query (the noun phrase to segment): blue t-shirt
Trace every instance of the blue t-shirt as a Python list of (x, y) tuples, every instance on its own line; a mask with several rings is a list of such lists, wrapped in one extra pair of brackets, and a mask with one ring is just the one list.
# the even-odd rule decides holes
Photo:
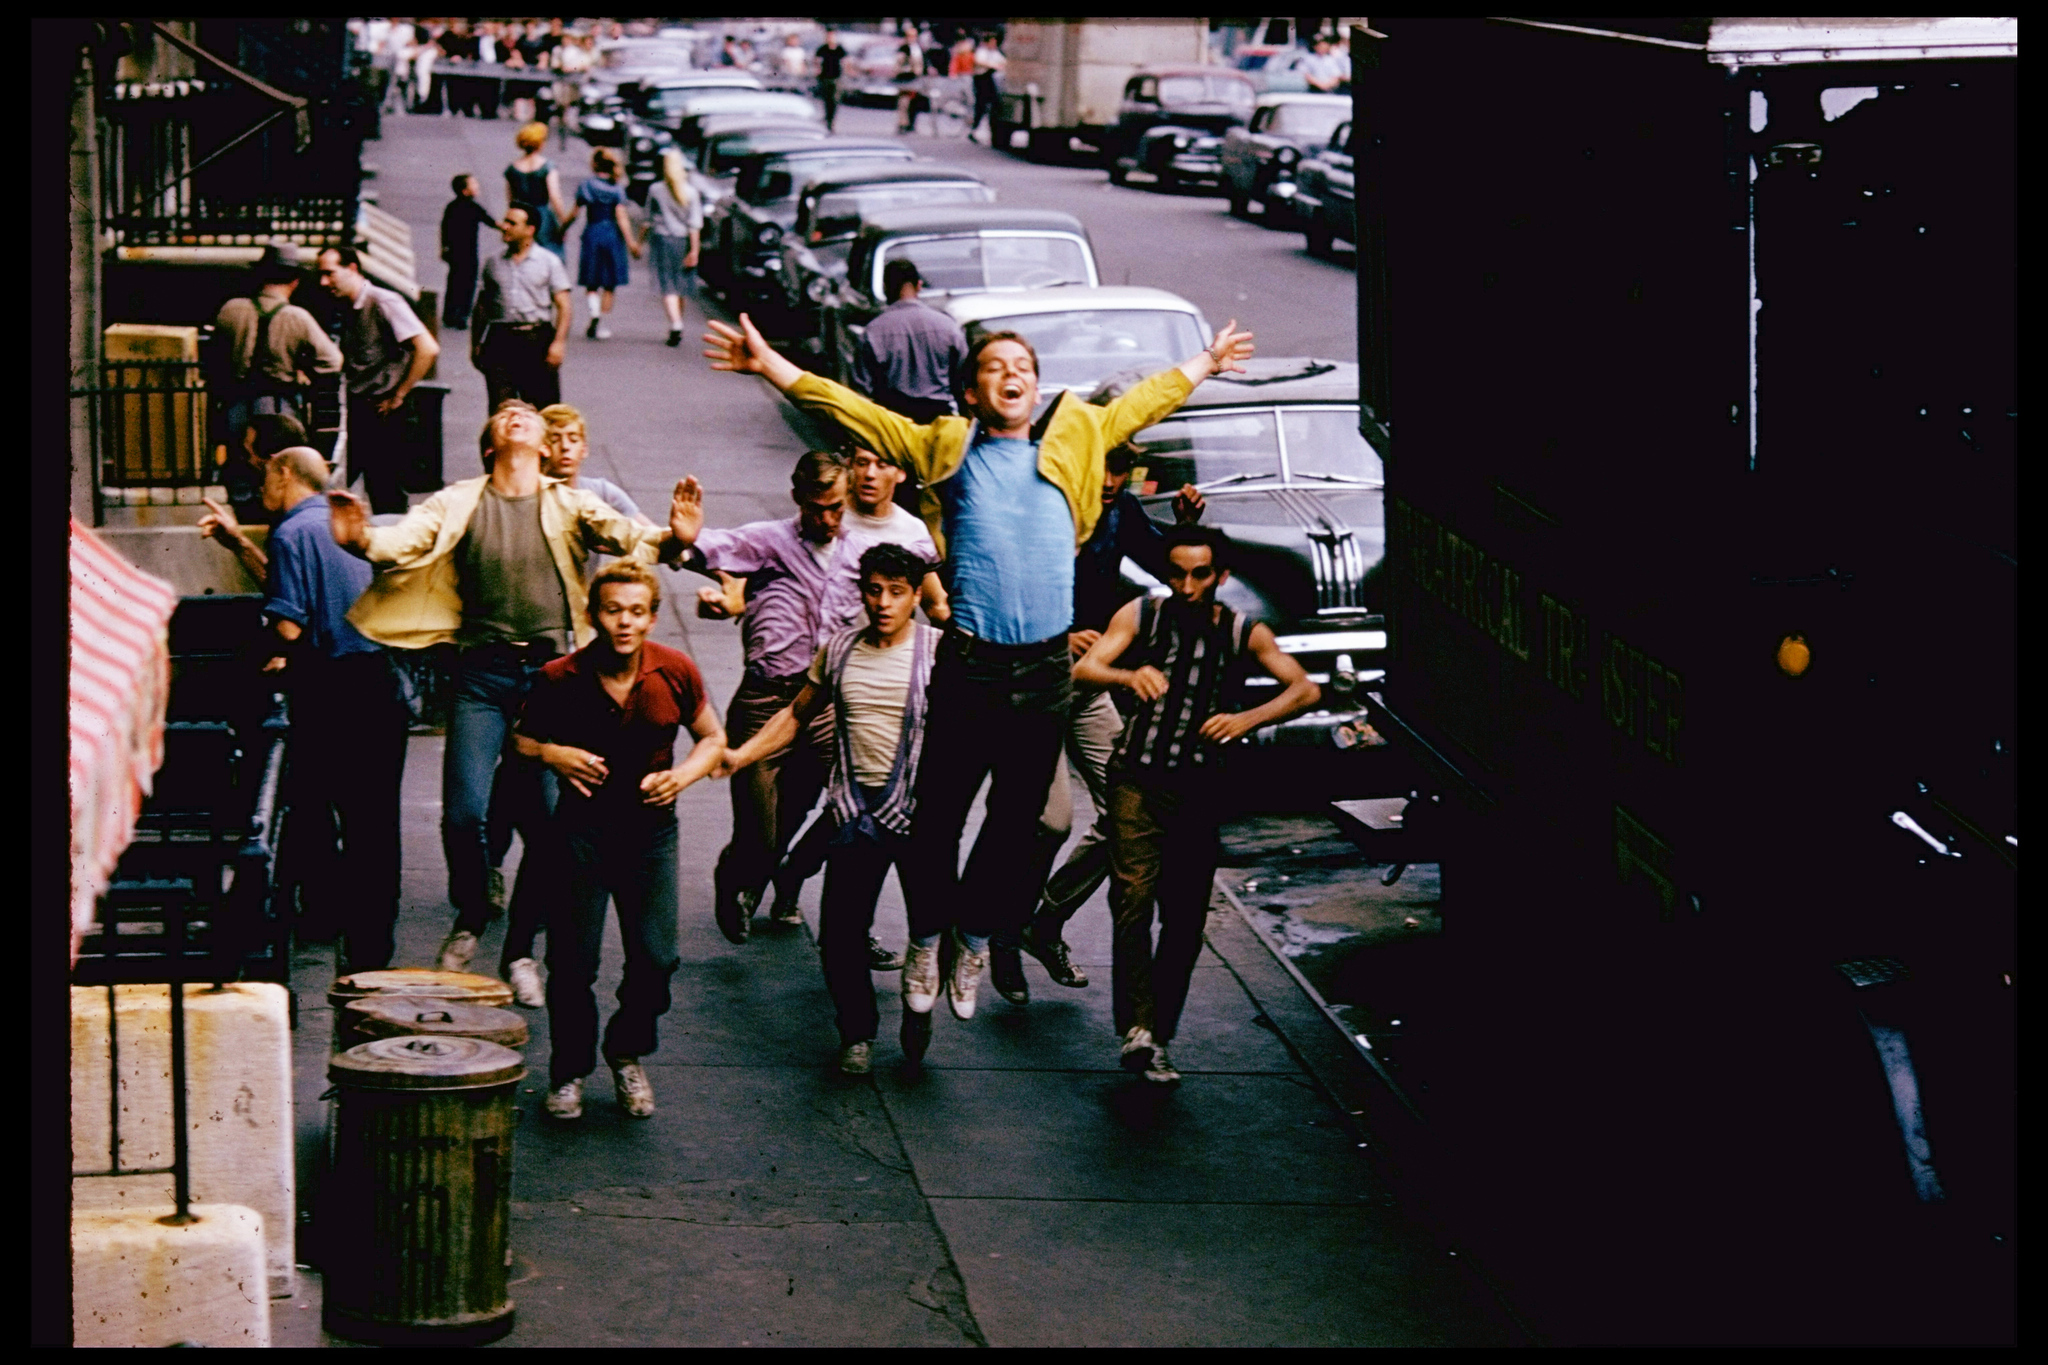
[(1016, 645), (1044, 641), (1071, 628), (1075, 546), (1073, 514), (1063, 493), (1037, 470), (1038, 443), (1014, 438), (982, 438), (970, 448), (959, 470), (939, 484), (950, 569), (949, 589), (954, 622), (972, 636), (992, 643)]
[(374, 575), (370, 565), (335, 543), (331, 530), (330, 509), (324, 495), (311, 495), (287, 511), (269, 536), (266, 611), (271, 617), (290, 621), (301, 627), (311, 648), (328, 658), (378, 650), (379, 646), (362, 636), (346, 619), (346, 613), (369, 586)]
[(576, 487), (593, 493), (614, 510), (625, 516), (639, 518), (642, 514), (636, 502), (619, 486), (604, 478), (587, 474), (579, 474)]

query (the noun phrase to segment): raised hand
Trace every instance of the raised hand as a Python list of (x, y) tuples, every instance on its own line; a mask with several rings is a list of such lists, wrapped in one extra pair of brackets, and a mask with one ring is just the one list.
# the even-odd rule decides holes
[(693, 545), (703, 528), (702, 488), (694, 476), (687, 476), (676, 484), (673, 494), (668, 523), (671, 535), (683, 545)]
[(1238, 332), (1236, 319), (1231, 319), (1216, 335), (1208, 349), (1208, 353), (1217, 374), (1243, 370), (1242, 362), (1249, 359), (1254, 353), (1253, 335), (1250, 331)]
[(786, 390), (802, 376), (802, 371), (769, 344), (754, 325), (749, 315), (743, 312), (738, 317), (738, 328), (713, 318), (708, 324), (709, 329), (704, 336), (704, 354), (714, 370), (759, 375), (767, 379), (779, 389)]
[(360, 552), (367, 543), (369, 508), (360, 497), (346, 490), (330, 490), (327, 494), (330, 509), (331, 531), (336, 542), (344, 548)]
[(1198, 522), (1205, 512), (1206, 502), (1204, 495), (1193, 483), (1183, 485), (1177, 494), (1173, 505), (1176, 522), (1182, 524), (1190, 524)]

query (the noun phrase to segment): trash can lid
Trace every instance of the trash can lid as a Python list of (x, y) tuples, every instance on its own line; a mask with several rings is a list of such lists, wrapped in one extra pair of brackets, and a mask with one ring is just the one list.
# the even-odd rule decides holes
[(527, 1021), (508, 1010), (441, 997), (378, 995), (348, 1001), (344, 1007), (358, 1036), (366, 1039), (399, 1036), (460, 1036), (480, 1039), (511, 1048), (523, 1048), (530, 1039)]
[(374, 995), (427, 996), (462, 1000), (493, 1006), (511, 1004), (512, 991), (509, 985), (492, 977), (471, 973), (422, 968), (402, 968), (358, 972), (335, 981), (329, 993), (329, 1002), (339, 1009), (348, 1001)]
[(373, 1039), (330, 1058), (328, 1080), (344, 1086), (362, 1089), (451, 1090), (481, 1088), (519, 1081), (526, 1074), (520, 1054), (507, 1047), (480, 1039), (451, 1036), (410, 1036)]

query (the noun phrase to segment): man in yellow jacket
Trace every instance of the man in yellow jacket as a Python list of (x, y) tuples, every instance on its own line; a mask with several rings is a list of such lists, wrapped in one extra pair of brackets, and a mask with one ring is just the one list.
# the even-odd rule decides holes
[[(444, 754), (442, 835), (456, 920), (439, 957), (444, 970), (466, 970), (489, 915), (486, 816), (493, 777), (528, 692), (546, 661), (587, 644), (594, 636), (587, 609), (585, 562), (594, 550), (643, 563), (672, 562), (684, 546), (671, 532), (621, 514), (591, 493), (540, 473), (545, 424), (532, 405), (510, 399), (493, 414), (488, 427), (493, 455), (488, 475), (447, 485), (392, 526), (370, 527), (366, 505), (351, 493), (329, 491), (335, 541), (373, 564), (377, 575), (347, 616), (358, 632), (378, 644), (407, 650), (454, 644), (454, 700)], [(514, 980), (522, 1003), (538, 1003), (538, 973), (529, 981)]]
[[(1033, 903), (1031, 842), (1057, 762), (1071, 697), (1069, 649), (1075, 553), (1095, 529), (1107, 451), (1175, 411), (1198, 383), (1250, 357), (1253, 339), (1230, 324), (1197, 357), (1144, 381), (1106, 407), (1064, 393), (1034, 422), (1039, 402), (1037, 355), (1025, 337), (999, 331), (973, 338), (954, 384), (963, 414), (920, 425), (795, 365), (772, 349), (743, 314), (737, 328), (713, 321), (705, 345), (714, 369), (761, 375), (798, 405), (837, 421), (862, 447), (901, 461), (923, 484), (920, 510), (943, 557), (953, 616), (930, 683), (925, 755), (916, 790), (911, 853), (903, 880), (912, 941), (903, 972), (905, 1053), (915, 1062), (929, 1040), (930, 1008), (939, 993), (941, 934), (953, 931), (945, 994), (956, 1017), (971, 1018), (991, 936), (1019, 931)], [(964, 877), (956, 878), (960, 837), (973, 795), (992, 774), (986, 817)], [(691, 479), (677, 493), (678, 535), (699, 496)]]

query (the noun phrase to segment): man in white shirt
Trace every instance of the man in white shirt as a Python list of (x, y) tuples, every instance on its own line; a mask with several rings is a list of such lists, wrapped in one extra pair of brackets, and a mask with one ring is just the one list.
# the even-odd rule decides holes
[(777, 63), (782, 75), (793, 78), (801, 78), (809, 73), (809, 59), (797, 34), (793, 33), (786, 36), (784, 45), (777, 54)]
[(1312, 56), (1303, 61), (1301, 68), (1310, 90), (1331, 94), (1349, 82), (1349, 59), (1334, 52), (1331, 39), (1326, 35), (1319, 35), (1314, 39)]

